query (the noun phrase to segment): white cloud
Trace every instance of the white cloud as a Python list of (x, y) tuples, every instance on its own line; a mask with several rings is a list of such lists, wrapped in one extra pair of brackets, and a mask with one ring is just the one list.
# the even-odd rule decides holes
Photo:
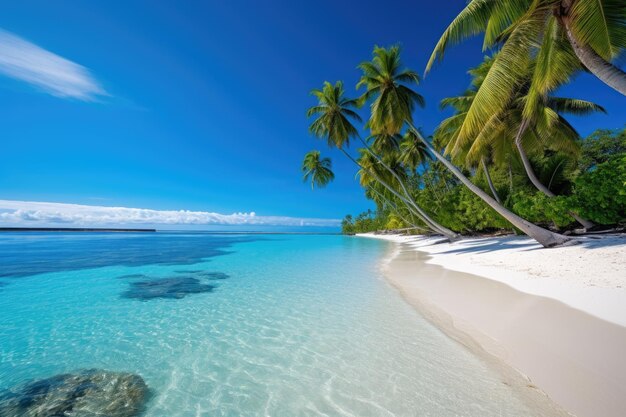
[(87, 227), (93, 226), (138, 224), (151, 225), (257, 225), (280, 226), (325, 226), (334, 227), (339, 225), (339, 220), (333, 219), (302, 218), (275, 216), (258, 216), (255, 212), (243, 213), (223, 214), (211, 212), (180, 210), (157, 210), (137, 208), (95, 206), (58, 203), (0, 200), (0, 225), (18, 227), (35, 227), (43, 225), (55, 225)]
[(93, 100), (98, 96), (109, 95), (92, 76), (87, 68), (73, 62), (46, 50), (11, 33), (0, 29), (0, 73), (27, 82), (40, 88), (52, 95), (65, 98), (73, 98), (85, 101)]

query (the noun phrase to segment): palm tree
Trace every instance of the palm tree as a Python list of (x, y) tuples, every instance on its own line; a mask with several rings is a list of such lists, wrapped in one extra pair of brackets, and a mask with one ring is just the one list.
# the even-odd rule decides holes
[(400, 161), (414, 173), (420, 165), (424, 165), (426, 161), (430, 160), (430, 155), (427, 148), (419, 140), (415, 134), (410, 129), (404, 133), (404, 134), (400, 143)]
[[(319, 104), (307, 110), (307, 117), (317, 117), (310, 126), (310, 131), (319, 138), (325, 139), (330, 147), (336, 147), (348, 158), (359, 167), (364, 168), (345, 149), (349, 144), (351, 138), (360, 138), (356, 129), (352, 124), (350, 120), (361, 121), (360, 117), (354, 110), (358, 105), (356, 100), (345, 98), (343, 84), (339, 80), (334, 85), (326, 81), (321, 90), (313, 90), (312, 94), (317, 97)], [(382, 179), (373, 169), (373, 167), (366, 168), (372, 176), (393, 194), (401, 200), (411, 211), (434, 231), (442, 234), (451, 239), (457, 238), (456, 234), (433, 220), (411, 200), (410, 195), (402, 196), (387, 182)]]
[(368, 138), (368, 142), (370, 142), (370, 147), (371, 151), (377, 155), (384, 155), (393, 153), (399, 150), (400, 142), (403, 138), (398, 134), (392, 134), (383, 132), (373, 134)]
[(436, 151), (428, 141), (426, 141), (413, 125), (409, 124), (410, 129), (412, 129), (428, 149), (432, 155), (445, 165), (461, 182), (486, 203), (508, 221), (520, 230), (538, 242), (545, 247), (551, 247), (566, 244), (570, 239), (565, 236), (549, 231), (529, 222), (507, 209), (473, 183), (454, 165), (446, 158)]
[(363, 73), (357, 85), (357, 89), (363, 86), (367, 89), (359, 99), (363, 104), (373, 98), (371, 105), (371, 116), (368, 122), (368, 127), (375, 133), (386, 133), (391, 135), (398, 134), (404, 125), (405, 120), (412, 121), (412, 114), (416, 106), (424, 107), (425, 102), (423, 97), (404, 84), (407, 83), (419, 83), (419, 77), (417, 73), (411, 70), (402, 68), (400, 58), (400, 47), (396, 45), (388, 48), (374, 47), (372, 60), (363, 62), (358, 67)]
[(329, 183), (334, 180), (335, 176), (332, 170), (332, 164), (330, 158), (320, 158), (320, 151), (313, 150), (306, 153), (302, 164), (303, 180), (304, 182), (310, 181), (311, 187), (313, 190), (316, 186), (319, 188), (323, 188)]
[(411, 196), (409, 200), (398, 193), (393, 186), (394, 181), (401, 185), (406, 178), (406, 173), (397, 158), (397, 154), (388, 155), (389, 159), (389, 164), (386, 163), (383, 170), (380, 163), (379, 157), (366, 149), (362, 149), (356, 164), (361, 168), (357, 174), (360, 179), (360, 184), (365, 187), (369, 186), (375, 181), (384, 186), (391, 194), (400, 199), (410, 211), (433, 231), (442, 234), (451, 240), (456, 240), (460, 237), (454, 232), (442, 225), (438, 223), (413, 201)]
[(626, 96), (626, 73), (610, 63), (626, 48), (626, 31), (624, 23), (626, 16), (623, 0), (471, 0), (447, 28), (436, 45), (427, 65), (426, 72), (430, 70), (435, 60), (441, 60), (447, 47), (476, 34), (484, 32), (484, 49), (500, 46), (502, 53), (492, 75), (493, 87), (500, 87), (501, 98), (506, 99), (507, 91), (514, 87), (519, 69), (525, 67), (532, 56), (537, 56), (538, 63), (535, 84), (538, 90), (547, 91), (566, 81), (575, 71), (586, 68), (603, 82)]
[[(441, 58), (448, 44), (457, 42), (471, 34), (485, 31), (485, 48), (501, 44), (499, 52), (484, 65), (487, 70), (483, 70), (471, 104), (467, 110), (459, 134), (460, 142), (471, 141), (496, 118), (504, 120), (503, 115), (512, 107), (522, 111), (515, 114), (517, 120), (506, 120), (508, 125), (516, 128), (514, 141), (529, 178), (535, 187), (551, 198), (554, 194), (539, 181), (533, 170), (523, 145), (530, 130), (535, 130), (529, 134), (534, 136), (554, 130), (539, 129), (537, 124), (546, 123), (552, 127), (555, 121), (561, 124), (560, 132), (570, 136), (578, 136), (575, 132), (547, 101), (550, 92), (569, 80), (572, 73), (582, 68), (564, 34), (559, 16), (563, 13), (561, 0), (492, 0), (472, 0), (447, 29), (437, 45), (427, 66), (427, 71), (436, 58)], [(622, 23), (608, 22), (613, 29), (623, 27), (624, 13), (616, 11), (612, 0), (594, 0), (592, 7), (588, 7), (588, 17), (597, 17), (596, 9), (603, 5), (610, 5), (607, 16), (611, 19), (621, 16)], [(626, 32), (619, 36), (618, 29), (612, 39), (617, 43), (614, 50), (622, 50), (626, 44)], [(599, 106), (577, 101), (578, 112), (602, 110)], [(594, 227), (592, 223), (573, 214), (576, 219), (586, 228)], [(576, 7), (591, 3), (587, 0), (575, 0)], [(585, 26), (583, 17), (579, 14), (578, 22)], [(551, 142), (559, 141), (559, 137), (548, 137)]]
[[(468, 157), (468, 150), (464, 148), (461, 152), (457, 146), (457, 141), (458, 135), (468, 108), (475, 93), (473, 90), (468, 90), (463, 95), (455, 97), (451, 97), (443, 99), (440, 106), (443, 109), (449, 106), (455, 108), (456, 112), (454, 115), (442, 121), (435, 131), (434, 136), (434, 141), (437, 147), (444, 150), (444, 154), (449, 155), (453, 158), (453, 162), (460, 162), (468, 168), (473, 169), (482, 168), (486, 180), (492, 195), (498, 203), (502, 203), (491, 178), (488, 166), (488, 160), (493, 160), (493, 149), (498, 139), (505, 139), (501, 134), (495, 135), (491, 134), (489, 142), (482, 144), (474, 150), (474, 154), (478, 154), (478, 159)], [(505, 160), (502, 157), (499, 162)]]
[[(373, 147), (361, 139), (364, 146), (379, 163), (396, 179), (407, 201), (419, 213), (419, 217), (428, 224), (427, 215), (414, 201), (404, 182), (396, 172), (379, 156), (378, 151), (386, 151), (395, 150), (400, 139), (399, 134), (406, 118), (412, 119), (412, 113), (416, 105), (423, 107), (425, 103), (423, 97), (407, 87), (404, 83), (419, 82), (419, 76), (414, 71), (401, 68), (400, 57), (400, 47), (396, 45), (388, 48), (374, 47), (372, 61), (365, 61), (358, 66), (363, 72), (362, 76), (357, 84), (357, 89), (363, 86), (367, 89), (359, 99), (361, 106), (374, 97), (371, 106), (371, 116), (366, 125), (372, 131)], [(458, 239), (459, 235), (441, 225), (434, 223), (434, 228), (452, 240)]]
[[(514, 143), (528, 177), (533, 185), (550, 198), (556, 195), (542, 184), (535, 173), (527, 153), (528, 148), (542, 151), (546, 148), (572, 155), (577, 155), (579, 146), (579, 135), (563, 116), (563, 113), (583, 115), (596, 111), (605, 111), (602, 107), (588, 101), (551, 96), (547, 94), (537, 95), (533, 93), (531, 80), (512, 91), (513, 96), (504, 106), (484, 120), (483, 125), (477, 125), (478, 129), (472, 127), (465, 129), (477, 132), (472, 136), (463, 135), (463, 130), (469, 122), (470, 113), (475, 110), (477, 97), (481, 92), (485, 81), (499, 54), (487, 58), (476, 68), (469, 72), (474, 78), (470, 89), (461, 96), (444, 99), (441, 106), (450, 106), (456, 109), (457, 113), (443, 122), (438, 129), (438, 137), (446, 143), (446, 152), (458, 158), (461, 154), (467, 165), (476, 165), (480, 163), (485, 167), (484, 156), (489, 153), (489, 148), (498, 147), (501, 151), (510, 149), (508, 145), (503, 146), (502, 141)], [(573, 217), (587, 229), (592, 228), (594, 224), (572, 212)], [(532, 112), (528, 116), (529, 102), (532, 102)]]
[(355, 111), (358, 107), (357, 100), (345, 98), (343, 84), (341, 81), (337, 81), (334, 85), (327, 81), (325, 81), (321, 90), (315, 89), (311, 92), (319, 101), (318, 105), (309, 108), (307, 112), (307, 117), (317, 117), (310, 126), (309, 130), (317, 137), (326, 139), (329, 147), (335, 147), (341, 150), (348, 146), (351, 138), (358, 137), (358, 132), (351, 122), (351, 120), (362, 122), (361, 118)]
[[(409, 82), (413, 77), (394, 78), (393, 74), (413, 74), (411, 70), (398, 71), (401, 66), (399, 50), (396, 46), (390, 50), (387, 54), (383, 55), (375, 49), (375, 56), (370, 66), (365, 66), (368, 72), (364, 72), (364, 77), (360, 84), (365, 85), (368, 91), (363, 95), (363, 99), (374, 100), (371, 106), (372, 115), (369, 124), (372, 131), (385, 131), (389, 133), (398, 133), (402, 126), (398, 126), (398, 120), (403, 118), (418, 139), (424, 144), (431, 154), (439, 160), (465, 185), (495, 210), (523, 232), (535, 239), (545, 247), (549, 247), (566, 243), (569, 238), (549, 231), (531, 223), (511, 212), (470, 181), (461, 171), (432, 147), (412, 124), (412, 111), (419, 102), (417, 97), (421, 97), (407, 86), (399, 82)], [(384, 78), (384, 82), (369, 76), (375, 68), (379, 73), (388, 75)], [(384, 55), (387, 59), (377, 58)], [(384, 93), (385, 99), (381, 98)]]
[(554, 8), (557, 20), (565, 32), (575, 54), (585, 67), (603, 82), (622, 94), (626, 96), (626, 73), (609, 62), (618, 55), (626, 48), (626, 30), (624, 22), (626, 18), (626, 8), (622, 0), (562, 0), (558, 8)]
[(417, 225), (415, 221), (411, 219), (410, 212), (408, 216), (401, 212), (400, 207), (393, 200), (393, 196), (387, 196), (384, 191), (377, 189), (376, 184), (371, 184), (366, 187), (366, 196), (371, 199), (374, 200), (377, 205), (384, 208), (385, 204), (389, 210), (396, 214), (404, 223), (411, 226), (415, 229), (427, 232), (430, 230), (422, 226)]

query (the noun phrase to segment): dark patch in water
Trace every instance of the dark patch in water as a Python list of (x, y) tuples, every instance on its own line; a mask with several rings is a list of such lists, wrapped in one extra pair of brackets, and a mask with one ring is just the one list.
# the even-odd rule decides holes
[(127, 275), (120, 276), (117, 278), (122, 279), (130, 279), (143, 278), (147, 278), (149, 277), (143, 274), (129, 274)]
[(122, 294), (123, 298), (137, 299), (145, 301), (157, 298), (176, 299), (180, 299), (191, 294), (205, 293), (212, 292), (215, 287), (214, 285), (202, 284), (198, 279), (191, 277), (173, 277), (171, 278), (164, 278), (130, 283), (130, 289)]
[(203, 272), (196, 273), (195, 276), (205, 278), (209, 280), (224, 280), (229, 278), (231, 277), (227, 274), (222, 272), (215, 272), (201, 271)]
[(244, 236), (221, 236), (199, 233), (163, 233), (159, 232), (150, 234), (132, 233), (61, 233), (29, 232), (28, 234), (8, 233), (0, 235), (1, 248), (0, 253), (0, 277), (20, 277), (44, 273), (112, 266), (116, 265), (133, 267), (152, 264), (171, 265), (192, 265), (208, 258), (229, 253), (228, 248), (234, 243), (250, 242), (262, 239), (258, 237)]
[(5, 417), (44, 416), (48, 417), (81, 416), (132, 417), (139, 415), (142, 411), (149, 392), (148, 387), (140, 376), (129, 373), (122, 373), (92, 369), (70, 374), (60, 374), (47, 379), (35, 380), (18, 387), (6, 391), (0, 395), (0, 416)]
[(201, 270), (177, 270), (176, 273), (187, 274), (193, 274), (194, 276), (210, 280), (224, 280), (230, 278), (230, 275), (222, 272), (218, 272)]

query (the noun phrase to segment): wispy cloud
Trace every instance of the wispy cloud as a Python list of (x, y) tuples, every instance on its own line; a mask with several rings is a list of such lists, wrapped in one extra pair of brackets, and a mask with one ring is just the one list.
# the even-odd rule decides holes
[(0, 29), (0, 72), (10, 77), (24, 81), (33, 85), (54, 96), (65, 98), (72, 98), (85, 101), (91, 101), (100, 96), (109, 95), (90, 73), (88, 69), (80, 65), (44, 49), (16, 35)]
[(201, 211), (175, 210), (159, 210), (136, 208), (95, 206), (57, 203), (0, 200), (0, 225), (23, 227), (60, 224), (68, 226), (73, 225), (85, 227), (107, 225), (148, 224), (153, 225), (256, 225), (279, 226), (303, 226), (334, 227), (339, 225), (339, 221), (335, 219), (302, 218), (277, 216), (258, 216), (254, 212), (225, 214)]

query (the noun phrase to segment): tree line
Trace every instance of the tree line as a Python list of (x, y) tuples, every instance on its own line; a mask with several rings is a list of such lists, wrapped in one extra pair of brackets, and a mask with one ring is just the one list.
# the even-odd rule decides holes
[[(599, 224), (613, 224), (624, 221), (626, 171), (624, 132), (599, 131), (583, 141), (567, 119), (568, 114), (582, 115), (605, 111), (601, 106), (581, 99), (557, 96), (555, 92), (579, 71), (589, 71), (610, 87), (626, 96), (626, 74), (611, 63), (626, 47), (626, 9), (618, 0), (472, 0), (448, 27), (437, 44), (427, 65), (428, 72), (435, 61), (441, 60), (447, 47), (477, 33), (484, 33), (484, 46), (492, 52), (479, 66), (471, 70), (471, 86), (458, 96), (444, 99), (440, 106), (453, 108), (454, 114), (443, 121), (430, 137), (414, 126), (414, 112), (424, 105), (424, 99), (415, 89), (421, 80), (416, 72), (403, 66), (399, 46), (374, 47), (372, 59), (357, 66), (363, 72), (356, 88), (365, 90), (358, 98), (347, 98), (342, 81), (328, 82), (312, 92), (319, 102), (306, 113), (312, 120), (310, 131), (330, 147), (337, 148), (358, 167), (359, 182), (369, 198), (376, 202), (377, 212), (344, 219), (344, 232), (355, 232), (361, 229), (410, 227), (456, 240), (462, 234), (500, 229), (511, 229), (528, 235), (546, 247), (566, 244), (572, 239), (561, 232), (577, 224), (585, 230), (597, 228)], [(314, 186), (326, 186), (334, 177), (331, 160), (312, 150), (305, 157), (302, 167), (304, 178)], [(369, 118), (364, 122), (357, 110), (369, 104)], [(356, 126), (360, 123), (368, 135), (363, 139)], [(349, 149), (350, 141), (359, 143), (355, 153)]]

